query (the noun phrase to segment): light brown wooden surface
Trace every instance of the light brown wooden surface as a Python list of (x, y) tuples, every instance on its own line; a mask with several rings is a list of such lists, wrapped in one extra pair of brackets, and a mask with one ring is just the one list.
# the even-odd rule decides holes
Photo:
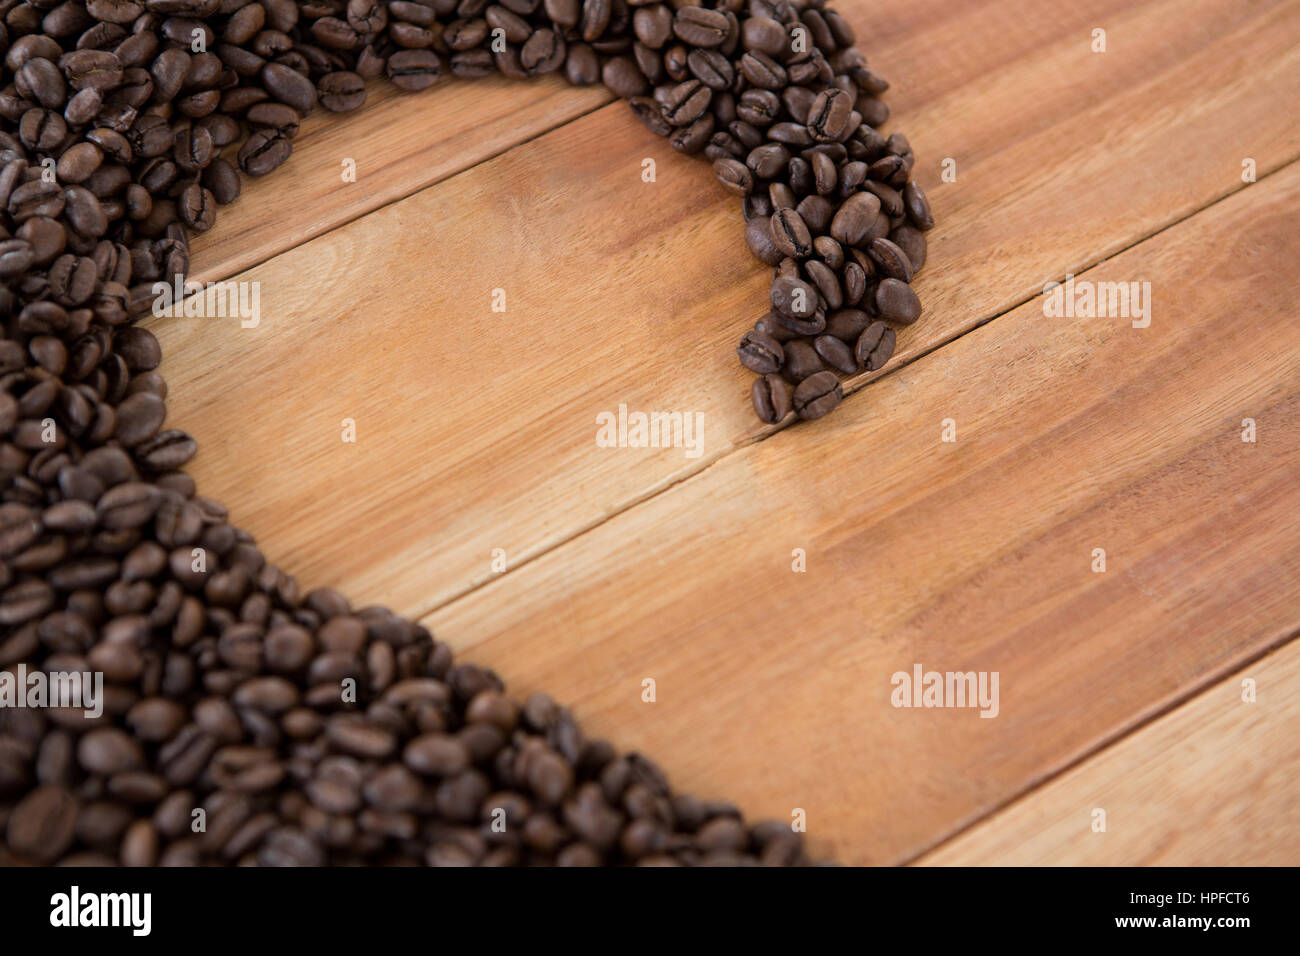
[[(1295, 800), (1294, 785), (1300, 768), (1300, 643), (1294, 642), (1238, 672), (1089, 761), (1036, 790), (1021, 801), (952, 840), (919, 862), (931, 865), (1199, 865), (1211, 860), (1222, 865), (1295, 865), (1295, 842), (1278, 836), (1300, 832), (1300, 804)], [(1093, 831), (1094, 810), (1105, 810), (1105, 832)]]
[[(233, 276), (262, 284), (261, 327), (220, 320), (153, 320), (165, 350), (172, 422), (201, 439), (194, 474), (299, 579), (430, 618), (441, 636), (502, 673), (519, 693), (542, 687), (574, 705), (593, 730), (652, 753), (681, 785), (778, 817), (804, 807), (813, 839), (850, 862), (908, 861), (1300, 629), (1296, 418), (1300, 401), (1293, 210), (1300, 195), (1293, 103), (1300, 94), (1300, 4), (1292, 3), (866, 3), (841, 4), (873, 66), (893, 80), (891, 125), (911, 138), (939, 223), (918, 288), (927, 313), (900, 337), (899, 357), (823, 422), (774, 431), (754, 424), (733, 342), (763, 310), (767, 272), (743, 251), (739, 213), (704, 164), (679, 157), (599, 92), (554, 84), (456, 83), (411, 98), (386, 95), (356, 116), (310, 120), (287, 167), (258, 183), (194, 247), (200, 279)], [(1002, 716), (889, 708), (889, 674), (919, 662), (930, 668), (1002, 671)], [(1042, 317), (1042, 283), (1086, 270), (1089, 277), (1153, 283), (1153, 327)], [(703, 413), (704, 452), (596, 448), (596, 415), (619, 406)], [(1300, 862), (1295, 821), (1282, 818), (1279, 846)], [(359, 182), (341, 184), (339, 162), (359, 156)], [(1243, 417), (1260, 423), (1256, 445), (1239, 441)], [(1107, 548), (1109, 571), (1090, 572), (1092, 548)], [(1243, 187), (1244, 158), (1254, 159), (1263, 182)], [(658, 703), (640, 702), (644, 677), (658, 681)], [(808, 573), (790, 572), (792, 549), (807, 550)], [(1108, 53), (1090, 51), (1093, 28), (1107, 29)], [(943, 418), (957, 422), (957, 443), (938, 441)], [(340, 441), (342, 419), (356, 420), (357, 443)], [(509, 573), (493, 573), (495, 548), (504, 549)], [(643, 159), (656, 160), (656, 182), (642, 182)], [(944, 159), (955, 161), (956, 182), (939, 181)], [(496, 288), (506, 290), (506, 313), (491, 311)]]

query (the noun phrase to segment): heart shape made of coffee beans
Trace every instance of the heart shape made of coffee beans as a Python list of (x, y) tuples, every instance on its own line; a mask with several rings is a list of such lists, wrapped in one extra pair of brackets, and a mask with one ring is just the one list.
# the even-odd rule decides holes
[(570, 712), (538, 693), (517, 704), (492, 671), (461, 663), (424, 628), (377, 607), (355, 609), (334, 589), (301, 592), (181, 469), (198, 451), (192, 436), (164, 426), (166, 389), (157, 338), (131, 321), (188, 272), (188, 232), (204, 232), (241, 190), (240, 172), (261, 177), (289, 159), (300, 118), (317, 107), (341, 113), (363, 105), (368, 81), (384, 75), (404, 91), (498, 71), (517, 80), (561, 70), (572, 84), (604, 83), (678, 151), (710, 158), (722, 187), (743, 198), (748, 248), (773, 270), (770, 311), (740, 340), (739, 360), (754, 372), (753, 407), (764, 422), (823, 416), (842, 400), (841, 376), (879, 368), (893, 353), (895, 330), (921, 313), (909, 281), (925, 262), (929, 204), (909, 176), (914, 159), (904, 136), (883, 136), (885, 82), (869, 70), (847, 22), (819, 0), (723, 0), (709, 4), (600, 0), (2, 0), (4, 76), (0, 97), (0, 302), (6, 322), (0, 348), (0, 706), (0, 863), (159, 864), (805, 864), (809, 854), (789, 822), (748, 823), (734, 806), (674, 793), (654, 763), (584, 735)]

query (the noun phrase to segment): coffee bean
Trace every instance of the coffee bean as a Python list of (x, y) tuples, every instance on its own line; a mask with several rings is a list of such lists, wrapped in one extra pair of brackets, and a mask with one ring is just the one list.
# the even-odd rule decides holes
[(749, 169), (742, 163), (735, 159), (727, 157), (716, 160), (713, 165), (714, 170), (720, 184), (728, 191), (736, 195), (745, 195), (753, 188), (753, 178)]
[(831, 237), (848, 246), (860, 246), (867, 237), (870, 228), (880, 211), (881, 205), (878, 197), (871, 193), (855, 193), (843, 202), (833, 218), (830, 228)]
[(9, 847), (16, 853), (37, 863), (49, 864), (58, 859), (71, 845), (74, 838), (77, 821), (77, 801), (67, 790), (58, 786), (42, 786), (32, 790), (14, 808), (8, 819), (7, 840)]
[(812, 238), (807, 226), (797, 212), (791, 208), (781, 208), (774, 213), (769, 223), (772, 240), (777, 249), (784, 255), (796, 258), (805, 258), (812, 254)]
[(826, 415), (839, 404), (843, 396), (841, 385), (834, 373), (829, 371), (821, 371), (803, 380), (794, 391), (792, 404), (795, 412), (803, 419), (815, 419)]
[(909, 225), (901, 225), (894, 229), (890, 238), (906, 253), (912, 268), (913, 274), (919, 272), (925, 264), (927, 252), (927, 242), (923, 233)]
[(274, 131), (263, 129), (252, 133), (239, 150), (238, 157), (239, 167), (251, 176), (263, 176), (277, 168), (287, 160), (293, 148), (287, 138)]
[(835, 87), (831, 87), (818, 93), (810, 105), (806, 125), (814, 140), (825, 142), (839, 141), (852, 131), (850, 124), (850, 114), (853, 109), (852, 97), (847, 93)]
[(918, 230), (925, 231), (933, 228), (934, 222), (928, 201), (921, 187), (913, 181), (909, 181), (903, 188), (903, 201), (908, 218)]
[(818, 352), (804, 339), (794, 339), (783, 344), (784, 358), (781, 371), (786, 380), (795, 385), (812, 375), (822, 371), (824, 367)]
[(876, 265), (880, 275), (898, 280), (904, 283), (910, 283), (913, 272), (911, 262), (904, 250), (892, 241), (882, 238), (876, 238), (871, 240), (867, 247), (868, 254)]
[[(684, 42), (694, 47), (709, 48), (721, 46), (727, 37), (731, 22), (720, 11), (706, 9), (702, 7), (687, 6), (677, 10), (672, 26), (673, 33)], [(584, 35), (584, 39), (591, 40)]]
[(781, 344), (769, 335), (758, 331), (750, 331), (744, 336), (737, 350), (742, 365), (761, 375), (779, 371), (783, 361), (783, 352)]
[(156, 434), (166, 417), (166, 407), (162, 400), (150, 393), (138, 393), (125, 399), (117, 408), (115, 436), (121, 443), (127, 446), (137, 445)]
[(859, 337), (872, 321), (870, 316), (866, 312), (856, 309), (842, 309), (831, 313), (828, 317), (826, 327), (826, 333), (835, 337), (846, 343), (856, 343)]
[(918, 298), (909, 285), (895, 278), (885, 278), (879, 284), (876, 290), (875, 301), (880, 317), (889, 322), (902, 325), (908, 325), (916, 321), (921, 312), (921, 305)]
[(856, 362), (863, 370), (873, 371), (882, 367), (893, 354), (897, 334), (880, 320), (873, 323), (862, 332), (855, 345), (854, 353)]
[(761, 421), (768, 424), (773, 424), (783, 419), (791, 410), (791, 394), (789, 386), (779, 375), (769, 374), (755, 379), (752, 389), (752, 400), (756, 413)]
[(827, 365), (845, 374), (852, 374), (858, 370), (859, 361), (855, 358), (853, 350), (840, 339), (832, 335), (826, 334), (817, 337), (814, 341), (814, 347), (817, 353)]
[[(771, 286), (770, 302), (778, 320), (790, 327), (784, 320), (791, 319), (803, 322), (815, 322), (820, 305), (817, 290), (803, 280), (789, 276), (781, 276), (774, 280)], [(824, 327), (824, 319), (817, 331)], [(798, 327), (794, 331), (801, 332)]]

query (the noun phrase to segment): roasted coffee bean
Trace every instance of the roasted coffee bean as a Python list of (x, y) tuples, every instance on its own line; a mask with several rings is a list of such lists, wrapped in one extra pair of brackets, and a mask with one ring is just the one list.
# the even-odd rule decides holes
[(921, 305), (918, 298), (909, 285), (895, 278), (885, 278), (877, 286), (875, 297), (876, 307), (881, 318), (895, 324), (908, 325), (916, 321), (921, 312)]
[(768, 424), (773, 424), (785, 418), (791, 408), (791, 392), (789, 387), (779, 375), (769, 374), (755, 379), (752, 389), (752, 402), (756, 413), (760, 420)]
[(790, 161), (790, 154), (781, 144), (767, 144), (753, 149), (746, 158), (746, 164), (756, 177), (762, 179), (773, 179), (780, 175), (785, 169)]
[(928, 201), (921, 187), (913, 181), (908, 181), (904, 187), (902, 194), (904, 206), (909, 219), (918, 230), (926, 231), (934, 227), (934, 222)]
[[(672, 26), (673, 32), (683, 42), (695, 47), (710, 48), (721, 46), (727, 38), (731, 23), (722, 12), (694, 6), (686, 6), (677, 10)], [(584, 36), (590, 43), (590, 38)]]
[(825, 333), (814, 340), (814, 347), (817, 353), (827, 365), (845, 374), (852, 374), (857, 371), (859, 363), (854, 355), (853, 349), (838, 337)]
[(430, 50), (415, 49), (398, 52), (387, 58), (386, 69), (387, 76), (396, 86), (406, 91), (413, 92), (425, 89), (437, 82), (443, 74), (443, 63), (436, 53)]
[(832, 312), (828, 317), (825, 332), (848, 344), (856, 343), (859, 337), (872, 321), (871, 317), (864, 311), (850, 308)]
[(770, 232), (773, 243), (783, 255), (799, 259), (806, 258), (812, 254), (812, 238), (808, 228), (794, 208), (779, 208), (770, 219)]
[(883, 322), (877, 321), (868, 326), (860, 335), (855, 345), (854, 356), (859, 367), (867, 371), (873, 371), (882, 367), (892, 355), (895, 347), (896, 333)]
[(48, 864), (57, 860), (72, 844), (75, 837), (78, 813), (77, 800), (61, 786), (40, 786), (30, 791), (13, 809), (8, 819), (7, 842), (13, 852), (36, 863)]
[[(520, 50), (519, 59), (522, 67), (529, 75), (549, 73), (559, 69), (564, 65), (566, 53), (565, 43), (562, 35), (552, 30), (543, 28), (534, 32)], [(587, 0), (587, 4), (605, 2), (605, 0)]]
[(848, 246), (859, 246), (868, 238), (869, 232), (881, 209), (879, 198), (871, 193), (861, 192), (855, 194), (844, 201), (833, 217), (830, 227), (831, 237)]
[(913, 274), (920, 271), (925, 264), (927, 252), (927, 241), (923, 233), (909, 225), (900, 225), (891, 232), (891, 238), (906, 254), (911, 265)]
[(758, 51), (745, 52), (740, 61), (739, 68), (745, 79), (756, 88), (773, 91), (778, 91), (785, 87), (789, 79), (785, 70), (778, 61), (766, 54)]
[(794, 391), (792, 406), (799, 417), (806, 420), (819, 418), (829, 413), (839, 404), (843, 397), (842, 388), (838, 379), (832, 371), (820, 371), (803, 380)]
[(784, 377), (792, 384), (797, 384), (812, 375), (823, 370), (823, 364), (817, 351), (804, 339), (794, 339), (783, 344), (784, 358), (781, 370)]
[(117, 409), (114, 435), (123, 445), (130, 446), (139, 444), (157, 433), (166, 415), (166, 409), (162, 400), (152, 393), (138, 393), (123, 400)]
[(780, 276), (773, 281), (770, 295), (771, 305), (778, 319), (810, 320), (816, 315), (820, 307), (818, 294), (815, 288), (797, 277), (789, 276)]
[(782, 344), (769, 335), (755, 330), (745, 334), (737, 351), (742, 365), (761, 375), (779, 371), (783, 361)]
[(238, 152), (238, 160), (241, 170), (253, 176), (263, 176), (282, 165), (289, 157), (292, 147), (288, 139), (277, 132), (267, 129), (262, 129), (252, 133)]
[(868, 244), (867, 251), (881, 276), (896, 279), (909, 284), (913, 274), (911, 262), (906, 252), (894, 242), (883, 238), (875, 238)]
[(769, 218), (765, 216), (756, 216), (747, 223), (745, 231), (746, 243), (756, 258), (768, 265), (775, 266), (783, 257), (783, 253), (773, 240)]
[(850, 125), (850, 115), (853, 109), (852, 96), (834, 86), (818, 93), (810, 105), (806, 125), (814, 140), (822, 142), (830, 142), (842, 140), (853, 129)]
[(695, 121), (709, 106), (712, 96), (712, 91), (698, 80), (688, 80), (674, 86), (666, 95), (661, 105), (662, 114), (669, 123), (675, 126), (687, 125)]
[(835, 310), (840, 308), (843, 304), (842, 294), (838, 277), (831, 268), (821, 261), (814, 259), (805, 263), (804, 269), (808, 276), (819, 292), (821, 301), (828, 310)]

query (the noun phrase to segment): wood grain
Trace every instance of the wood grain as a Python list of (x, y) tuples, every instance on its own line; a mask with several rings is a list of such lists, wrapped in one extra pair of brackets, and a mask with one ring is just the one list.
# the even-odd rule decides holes
[[(500, 670), (520, 693), (541, 687), (570, 702), (591, 728), (659, 757), (679, 784), (697, 792), (725, 794), (757, 813), (786, 818), (796, 807), (807, 811), (810, 831), (848, 862), (903, 862), (1295, 632), (1300, 604), (1300, 525), (1295, 521), (1300, 445), (1300, 332), (1294, 319), (1300, 239), (1290, 213), (1300, 199), (1298, 163), (1083, 274), (1088, 281), (1150, 281), (1155, 303), (1150, 328), (1134, 329), (1128, 319), (1049, 319), (1036, 299), (871, 385), (817, 428), (793, 428), (749, 447), (431, 616), (427, 622), (468, 656)], [(999, 672), (1000, 713), (987, 721), (968, 709), (903, 709), (890, 706), (891, 675), (919, 664), (930, 670)], [(657, 703), (640, 700), (645, 678), (656, 680)], [(792, 571), (795, 548), (806, 553), (806, 574)], [(956, 442), (941, 441), (945, 419), (956, 424)], [(1242, 441), (1246, 418), (1256, 422), (1256, 442)], [(1105, 571), (1094, 571), (1097, 548), (1106, 550)]]
[[(303, 577), (412, 614), (427, 611), (492, 579), (495, 548), (512, 569), (763, 436), (747, 404), (749, 375), (734, 362), (733, 342), (763, 307), (768, 275), (741, 251), (739, 214), (703, 164), (686, 162), (614, 104), (275, 258), (240, 277), (261, 284), (264, 318), (255, 331), (217, 320), (155, 320), (173, 390), (171, 421), (194, 432), (204, 448), (193, 468), (205, 492), (226, 502), (273, 556)], [(912, 135), (941, 224), (932, 235), (931, 265), (917, 284), (928, 313), (900, 337), (899, 362), (907, 362), (1033, 294), (1045, 280), (1103, 258), (1241, 186), (1240, 156), (1249, 153), (1263, 173), (1300, 155), (1300, 140), (1281, 102), (1300, 94), (1300, 11), (1295, 4), (1096, 4), (1062, 11), (1056, 3), (999, 3), (954, 12), (943, 3), (849, 6), (876, 66), (896, 81), (899, 128)], [(620, 406), (702, 413), (705, 447), (696, 460), (675, 449), (598, 449), (595, 416)], [(296, 216), (303, 197), (291, 188), (269, 207), (268, 229)], [(1089, 23), (1109, 23), (1112, 53), (1091, 53)], [(957, 159), (957, 182), (938, 183), (943, 158)], [(357, 421), (358, 443), (340, 441), (345, 417)], [(827, 442), (841, 432), (833, 423), (808, 427)], [(507, 313), (489, 308), (496, 288), (507, 292)], [(657, 182), (641, 181), (646, 157), (657, 163)], [(377, 175), (393, 190), (400, 171)]]
[[(304, 119), (289, 161), (269, 177), (245, 179), (241, 198), (221, 211), (217, 228), (193, 239), (191, 278), (202, 283), (223, 279), (495, 155), (608, 103), (613, 97), (601, 87), (575, 89), (555, 75), (521, 83), (494, 76), (472, 82), (450, 79), (418, 94), (403, 94), (385, 80), (368, 83), (368, 102), (356, 114), (331, 114), (319, 109)], [(344, 161), (351, 161), (354, 177), (344, 181)]]
[[(1192, 865), (1293, 866), (1300, 862), (1300, 806), (1294, 798), (1294, 783), (1300, 776), (1300, 660), (1300, 641), (1293, 640), (1280, 650), (1254, 663), (949, 842), (918, 862), (929, 865), (1104, 865), (1163, 866)], [(1094, 809), (1106, 810), (1106, 832), (1093, 832)], [(1244, 700), (1245, 681), (1253, 682), (1254, 702)]]

